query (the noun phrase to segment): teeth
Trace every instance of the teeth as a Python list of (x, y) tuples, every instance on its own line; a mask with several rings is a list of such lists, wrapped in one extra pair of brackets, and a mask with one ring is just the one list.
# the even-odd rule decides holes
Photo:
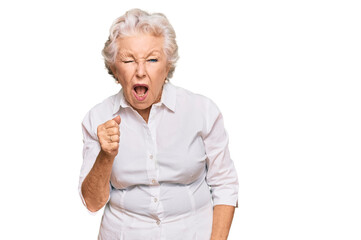
[(141, 97), (145, 95), (144, 92), (143, 94), (139, 95), (141, 94), (136, 94), (140, 97)]

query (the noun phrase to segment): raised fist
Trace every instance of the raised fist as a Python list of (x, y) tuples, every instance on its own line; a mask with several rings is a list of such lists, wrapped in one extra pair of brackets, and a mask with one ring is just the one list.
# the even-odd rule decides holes
[(114, 118), (98, 126), (97, 130), (97, 134), (101, 148), (101, 152), (102, 151), (107, 155), (112, 158), (116, 158), (115, 157), (118, 153), (120, 134), (119, 125), (121, 121), (121, 119), (119, 115)]

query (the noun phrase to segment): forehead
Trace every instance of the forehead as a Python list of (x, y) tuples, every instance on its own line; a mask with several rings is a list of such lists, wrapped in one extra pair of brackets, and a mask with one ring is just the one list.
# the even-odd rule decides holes
[(129, 54), (142, 57), (142, 56), (147, 55), (153, 52), (155, 53), (162, 54), (163, 52), (163, 48), (164, 38), (151, 35), (139, 34), (141, 35), (129, 36), (117, 39), (118, 49), (118, 53), (123, 55), (124, 54)]

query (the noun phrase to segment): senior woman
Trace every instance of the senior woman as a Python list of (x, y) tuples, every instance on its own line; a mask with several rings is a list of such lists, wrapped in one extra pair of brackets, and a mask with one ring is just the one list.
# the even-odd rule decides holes
[(228, 150), (228, 140), (220, 111), (210, 99), (171, 84), (168, 79), (172, 77), (178, 57), (178, 49), (173, 28), (163, 14), (150, 14), (138, 9), (132, 9), (117, 19), (112, 25), (109, 38), (103, 50), (103, 54), (108, 71), (122, 87), (120, 91), (94, 107), (86, 114), (82, 124), (84, 137), (83, 160), (80, 177), (79, 190), (83, 202), (89, 211), (95, 212), (105, 207), (98, 238), (107, 240), (118, 239), (130, 240), (141, 239), (194, 240), (214, 240), (227, 239), (238, 197), (238, 184), (237, 175)]

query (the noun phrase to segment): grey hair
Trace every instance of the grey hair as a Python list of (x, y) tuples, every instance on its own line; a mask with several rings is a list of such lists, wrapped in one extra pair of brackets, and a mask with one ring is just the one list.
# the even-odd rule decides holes
[(164, 38), (164, 44), (163, 48), (164, 52), (167, 57), (167, 62), (169, 69), (167, 79), (171, 78), (174, 72), (176, 63), (179, 57), (178, 54), (178, 46), (176, 42), (176, 35), (173, 28), (164, 14), (160, 13), (155, 13), (151, 14), (139, 9), (131, 9), (122, 16), (116, 19), (113, 23), (110, 29), (110, 34), (102, 51), (102, 54), (104, 58), (106, 68), (108, 69), (108, 73), (111, 75), (117, 80), (111, 69), (115, 62), (118, 51), (117, 39), (122, 37), (133, 36), (140, 33), (149, 34), (156, 36), (160, 36)]

